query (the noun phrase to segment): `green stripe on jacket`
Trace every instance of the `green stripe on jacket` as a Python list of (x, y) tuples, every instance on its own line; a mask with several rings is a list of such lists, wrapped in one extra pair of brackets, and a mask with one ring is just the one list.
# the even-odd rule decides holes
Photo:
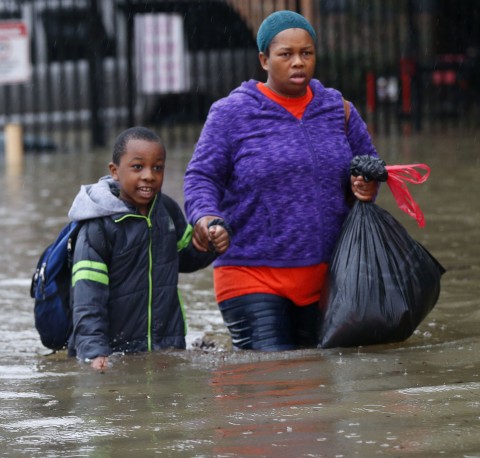
[(96, 282), (105, 285), (109, 285), (108, 269), (107, 265), (103, 263), (92, 261), (83, 260), (78, 262), (73, 266), (72, 273), (72, 286), (75, 286), (76, 282), (80, 280), (88, 280)]

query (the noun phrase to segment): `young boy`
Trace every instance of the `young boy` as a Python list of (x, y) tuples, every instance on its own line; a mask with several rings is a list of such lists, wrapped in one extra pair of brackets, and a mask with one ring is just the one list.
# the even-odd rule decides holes
[(109, 168), (111, 175), (92, 185), (82, 186), (71, 207), (69, 217), (73, 220), (85, 221), (80, 230), (75, 247), (72, 272), (73, 302), (73, 330), (68, 352), (82, 361), (90, 362), (94, 369), (105, 369), (108, 365), (108, 356), (114, 352), (138, 352), (169, 348), (185, 349), (183, 312), (177, 289), (179, 272), (191, 272), (205, 267), (229, 247), (229, 233), (220, 219), (210, 229), (211, 245), (216, 252), (201, 253), (194, 248), (191, 241), (192, 228), (188, 225), (178, 204), (161, 192), (164, 176), (166, 153), (162, 140), (151, 130), (141, 127), (133, 127), (120, 134), (116, 140)]

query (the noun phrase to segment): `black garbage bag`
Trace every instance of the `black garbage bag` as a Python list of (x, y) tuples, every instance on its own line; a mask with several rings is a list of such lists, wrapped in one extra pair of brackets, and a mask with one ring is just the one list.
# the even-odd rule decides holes
[[(445, 271), (441, 264), (419, 243), (412, 238), (401, 224), (389, 213), (372, 202), (356, 201), (344, 224), (329, 267), (329, 275), (322, 295), (321, 304), (323, 316), (319, 326), (319, 347), (324, 348), (358, 346), (402, 341), (408, 338), (432, 309), (439, 298), (441, 277)], [(385, 181), (386, 176), (382, 174), (383, 165), (378, 159), (365, 157), (352, 163), (352, 174), (365, 176), (378, 181)], [(415, 166), (392, 166), (395, 175), (406, 170), (410, 173)], [(408, 212), (423, 224), (423, 215), (417, 207), (416, 212)], [(409, 182), (423, 182), (425, 178), (414, 176)], [(411, 200), (408, 207), (415, 203)]]
[(345, 223), (330, 265), (327, 284), (321, 301), (324, 314), (320, 330), (319, 346), (324, 348), (358, 346), (402, 341), (408, 338), (436, 304), (440, 293), (440, 279), (445, 270), (437, 260), (419, 243), (414, 240), (394, 217), (374, 203), (357, 201), (349, 215)]

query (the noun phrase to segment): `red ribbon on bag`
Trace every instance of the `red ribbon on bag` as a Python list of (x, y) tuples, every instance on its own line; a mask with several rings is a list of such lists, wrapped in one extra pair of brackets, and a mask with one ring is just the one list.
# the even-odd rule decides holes
[[(412, 164), (408, 165), (394, 165), (386, 166), (388, 173), (387, 183), (396, 201), (399, 208), (415, 219), (420, 227), (425, 227), (425, 222), (424, 215), (420, 208), (411, 195), (407, 187), (406, 182), (417, 184), (424, 183), (428, 178), (430, 174), (430, 168), (425, 164)], [(424, 173), (419, 172), (416, 168), (422, 170)]]

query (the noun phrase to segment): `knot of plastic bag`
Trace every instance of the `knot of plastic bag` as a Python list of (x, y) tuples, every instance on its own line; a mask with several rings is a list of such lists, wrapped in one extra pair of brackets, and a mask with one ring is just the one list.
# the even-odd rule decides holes
[(363, 176), (366, 181), (373, 180), (381, 182), (386, 182), (388, 178), (388, 172), (386, 168), (386, 162), (376, 157), (368, 155), (360, 155), (355, 157), (351, 160), (350, 167), (350, 173), (354, 176)]

